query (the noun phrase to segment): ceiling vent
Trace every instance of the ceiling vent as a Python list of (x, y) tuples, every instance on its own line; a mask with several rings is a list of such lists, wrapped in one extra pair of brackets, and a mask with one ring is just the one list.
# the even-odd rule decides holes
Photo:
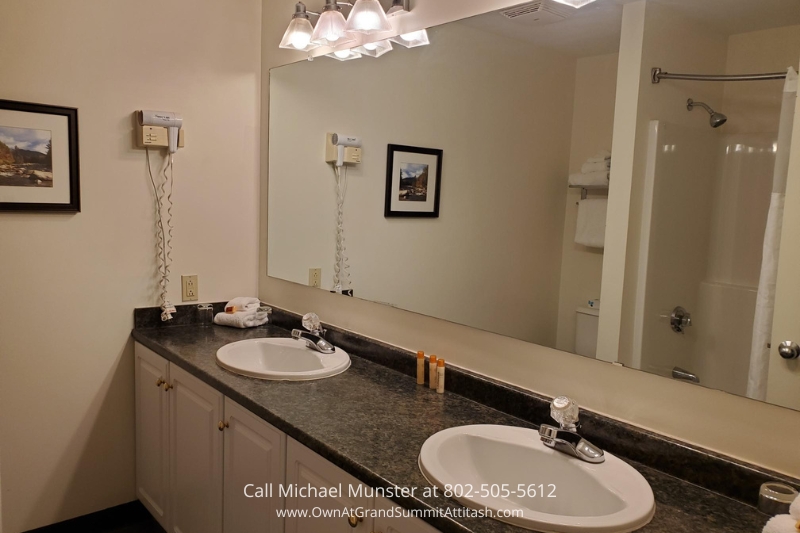
[(500, 11), (501, 15), (510, 20), (528, 25), (536, 26), (548, 24), (564, 20), (574, 14), (577, 11), (572, 7), (549, 0), (536, 0), (524, 3), (505, 10)]

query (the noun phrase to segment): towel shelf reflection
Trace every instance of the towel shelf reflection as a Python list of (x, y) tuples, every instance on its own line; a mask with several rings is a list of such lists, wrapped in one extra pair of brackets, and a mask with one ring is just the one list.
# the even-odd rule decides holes
[(570, 185), (567, 187), (572, 188), (581, 189), (581, 200), (586, 199), (588, 195), (588, 191), (592, 190), (599, 191), (608, 191), (608, 186), (606, 185), (600, 186), (602, 185), (587, 185), (583, 186), (577, 185)]

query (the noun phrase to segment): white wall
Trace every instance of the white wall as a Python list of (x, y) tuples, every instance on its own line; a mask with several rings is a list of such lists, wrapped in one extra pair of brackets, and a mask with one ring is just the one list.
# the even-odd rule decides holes
[[(579, 172), (584, 162), (601, 150), (611, 150), (616, 89), (618, 54), (614, 53), (599, 56), (585, 57), (577, 60), (570, 154), (570, 173)], [(557, 340), (556, 349), (575, 352), (576, 308), (586, 307), (589, 299), (600, 297), (603, 255), (603, 249), (591, 248), (576, 244), (574, 240), (577, 221), (577, 204), (581, 195), (580, 189), (567, 189), (563, 238)], [(591, 195), (606, 196), (602, 191)]]
[[(188, 145), (175, 156), (175, 232), (170, 299), (180, 303), (180, 273), (198, 274), (201, 302), (256, 293), (256, 269), (260, 72), (259, 56), (261, 3), (256, 0), (159, 2), (154, 0), (126, 3), (97, 0), (43, 1), (6, 0), (0, 17), (2, 98), (78, 107), (80, 127), (82, 211), (75, 215), (0, 213), (0, 433), (3, 531), (15, 533), (134, 500), (133, 346), (129, 336), (134, 306), (155, 306), (154, 215), (143, 151), (132, 147), (132, 112), (144, 108), (175, 110), (184, 113)], [(168, 22), (168, 33), (158, 21)]]
[[(439, 353), (455, 364), (547, 395), (570, 394), (587, 408), (630, 423), (796, 476), (800, 476), (794, 443), (800, 439), (800, 412), (793, 411), (619, 367), (489, 333), (373, 303), (347, 298), (291, 283), (267, 277), (267, 231), (261, 233), (259, 295), (265, 300), (297, 312), (315, 311), (326, 321), (405, 348)], [(297, 55), (277, 50), (277, 45), (285, 29), (286, 20), (264, 15), (263, 22), (263, 74), (268, 68), (299, 59)], [(268, 211), (267, 183), (269, 178), (266, 163), (262, 163), (261, 226), (266, 228)], [(458, 3), (454, 0), (437, 2), (443, 11), (449, 10), (452, 18), (459, 17)], [(291, 12), (291, 0), (268, 2), (269, 8)], [(267, 112), (263, 116), (262, 155), (267, 158)], [(632, 68), (620, 62), (620, 78), (627, 79)], [(265, 82), (262, 109), (266, 110), (269, 97)], [(773, 445), (767, 450), (763, 445), (765, 434)], [(747, 421), (749, 431), (742, 431), (742, 419)], [(634, 66), (638, 81), (641, 62)], [(619, 146), (615, 146), (615, 157), (619, 152)], [(496, 8), (488, 3), (486, 9)]]
[[(307, 285), (309, 267), (323, 267), (322, 289), (332, 289), (336, 216), (333, 172), (322, 156), (326, 132), (336, 131), (363, 137), (363, 164), (349, 168), (344, 223), (351, 284), (356, 296), (549, 346), (555, 346), (562, 239), (575, 69), (574, 58), (459, 24), (449, 24), (429, 32), (435, 45), (409, 50), (400, 47), (376, 61), (370, 58), (344, 63), (325, 58), (272, 70), (270, 172), (277, 177), (270, 182), (269, 271), (272, 276)], [(440, 149), (444, 150), (439, 219), (384, 218), (387, 147), (389, 143)], [(358, 88), (352, 98), (330, 88)]]

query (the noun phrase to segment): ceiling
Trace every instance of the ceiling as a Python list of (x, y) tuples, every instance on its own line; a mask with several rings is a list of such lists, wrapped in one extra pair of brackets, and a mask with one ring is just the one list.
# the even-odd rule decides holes
[[(598, 0), (576, 11), (573, 15), (564, 20), (544, 25), (531, 23), (532, 18), (521, 17), (515, 20), (509, 20), (497, 11), (466, 19), (462, 23), (474, 28), (528, 42), (580, 57), (618, 52), (623, 5), (636, 0)], [(791, 25), (800, 24), (800, 0), (646, 0), (651, 2), (670, 6), (687, 16), (708, 25), (710, 31), (728, 35)]]

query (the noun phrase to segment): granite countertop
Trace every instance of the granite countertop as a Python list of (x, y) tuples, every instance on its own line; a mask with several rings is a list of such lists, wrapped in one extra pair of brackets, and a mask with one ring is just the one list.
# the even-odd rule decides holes
[[(417, 463), (419, 450), (428, 437), (443, 429), (470, 424), (497, 424), (525, 427), (535, 427), (525, 421), (452, 393), (438, 394), (426, 387), (418, 386), (414, 379), (351, 353), (352, 365), (344, 374), (318, 381), (296, 382), (267, 381), (241, 376), (225, 370), (216, 364), (215, 353), (223, 345), (243, 339), (290, 336), (289, 331), (273, 326), (242, 330), (222, 327), (175, 326), (162, 328), (134, 329), (134, 339), (205, 382), (363, 482), (372, 486), (424, 487), (429, 485), (420, 472)], [(752, 507), (632, 461), (627, 461), (647, 479), (653, 489), (657, 508), (652, 522), (638, 531), (648, 533), (760, 533), (768, 518)], [(517, 533), (529, 531), (490, 519), (437, 517), (427, 520), (442, 532)], [(396, 502), (406, 508), (461, 508), (458, 503), (442, 496), (426, 499), (418, 489), (414, 498), (397, 498)]]

